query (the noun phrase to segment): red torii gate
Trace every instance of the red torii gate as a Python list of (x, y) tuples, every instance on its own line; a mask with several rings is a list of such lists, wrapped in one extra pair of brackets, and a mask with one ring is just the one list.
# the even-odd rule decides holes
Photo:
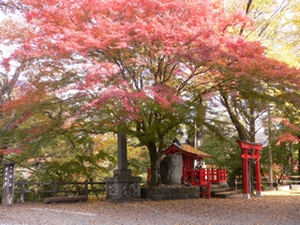
[(249, 159), (256, 159), (256, 165), (255, 163), (256, 171), (256, 195), (258, 196), (262, 196), (261, 190), (260, 169), (260, 160), (261, 156), (260, 156), (259, 152), (262, 148), (262, 144), (258, 143), (247, 142), (242, 140), (237, 140), (237, 142), (242, 151), (241, 155), (243, 167), (243, 179), (244, 193), (243, 198), (250, 198), (249, 189), (249, 177), (248, 175), (249, 169), (248, 165)]

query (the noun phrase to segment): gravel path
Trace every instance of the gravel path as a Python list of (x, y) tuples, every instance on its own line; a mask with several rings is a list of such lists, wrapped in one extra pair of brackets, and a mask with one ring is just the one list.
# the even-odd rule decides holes
[(87, 225), (91, 224), (112, 225), (174, 225), (209, 224), (214, 225), (223, 224), (246, 225), (251, 224), (274, 225), (278, 224), (283, 225), (296, 225), (300, 224), (300, 191), (296, 192), (274, 192), (264, 193), (264, 197), (258, 197), (252, 196), (251, 199), (234, 198), (222, 199), (203, 199), (159, 201), (150, 201), (146, 200), (118, 203), (106, 201), (89, 201), (84, 203), (52, 204), (47, 205), (42, 203), (28, 203), (22, 204), (18, 203), (11, 207), (4, 208), (0, 205), (0, 225)]

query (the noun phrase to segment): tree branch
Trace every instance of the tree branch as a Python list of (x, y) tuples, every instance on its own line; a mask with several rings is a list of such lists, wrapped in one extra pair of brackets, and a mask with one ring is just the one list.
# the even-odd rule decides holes
[[(246, 13), (245, 11), (246, 15), (248, 15), (250, 10), (251, 5), (253, 0), (248, 0), (246, 11)], [(244, 28), (242, 27), (239, 34), (241, 36), (244, 30)]]

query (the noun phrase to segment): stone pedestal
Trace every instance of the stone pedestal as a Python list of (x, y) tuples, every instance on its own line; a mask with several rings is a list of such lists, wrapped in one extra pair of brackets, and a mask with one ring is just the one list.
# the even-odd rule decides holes
[(127, 169), (127, 146), (126, 135), (118, 131), (118, 169), (114, 171), (114, 176), (106, 178), (104, 180), (106, 184), (106, 199), (121, 200), (137, 198), (141, 198), (141, 192), (140, 187), (141, 177), (133, 177), (131, 170)]
[(243, 194), (243, 198), (246, 199), (250, 199), (250, 194)]
[(190, 186), (174, 187), (171, 185), (167, 185), (166, 187), (160, 188), (153, 188), (152, 190), (152, 194), (151, 199), (154, 200), (166, 200), (185, 199), (196, 198), (200, 198), (200, 187), (196, 186)]
[(114, 177), (109, 177), (104, 180), (106, 184), (106, 197), (107, 199), (118, 200), (123, 200), (136, 198), (140, 198), (141, 196), (141, 192), (140, 187), (141, 177), (133, 177), (132, 174), (131, 170), (123, 169), (119, 169), (114, 171)]
[(263, 196), (262, 192), (260, 191), (256, 191), (256, 196), (260, 197)]

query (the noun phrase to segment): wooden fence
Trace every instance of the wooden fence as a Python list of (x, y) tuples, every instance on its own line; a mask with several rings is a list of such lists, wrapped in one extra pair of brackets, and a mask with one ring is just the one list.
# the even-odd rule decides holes
[[(294, 175), (296, 176), (287, 176), (283, 177), (279, 184), (278, 182), (277, 184), (278, 186), (295, 185), (300, 185), (300, 174), (299, 176)], [(238, 189), (242, 189), (242, 178), (240, 177), (235, 179), (235, 188)], [(261, 184), (267, 185), (271, 184), (269, 182), (269, 177), (261, 177)], [(254, 180), (253, 183), (256, 184), (256, 180), (254, 176)], [(272, 185), (276, 183), (276, 180), (274, 180)]]
[[(47, 182), (28, 182), (23, 180), (15, 182), (14, 198), (18, 201), (22, 203), (29, 200), (41, 200), (46, 197), (69, 196), (78, 196), (83, 195), (87, 196), (92, 193), (97, 199), (104, 197), (105, 193), (105, 182), (87, 182), (89, 181), (81, 182), (61, 182), (57, 181)], [(2, 183), (0, 183), (0, 194), (2, 197)]]

